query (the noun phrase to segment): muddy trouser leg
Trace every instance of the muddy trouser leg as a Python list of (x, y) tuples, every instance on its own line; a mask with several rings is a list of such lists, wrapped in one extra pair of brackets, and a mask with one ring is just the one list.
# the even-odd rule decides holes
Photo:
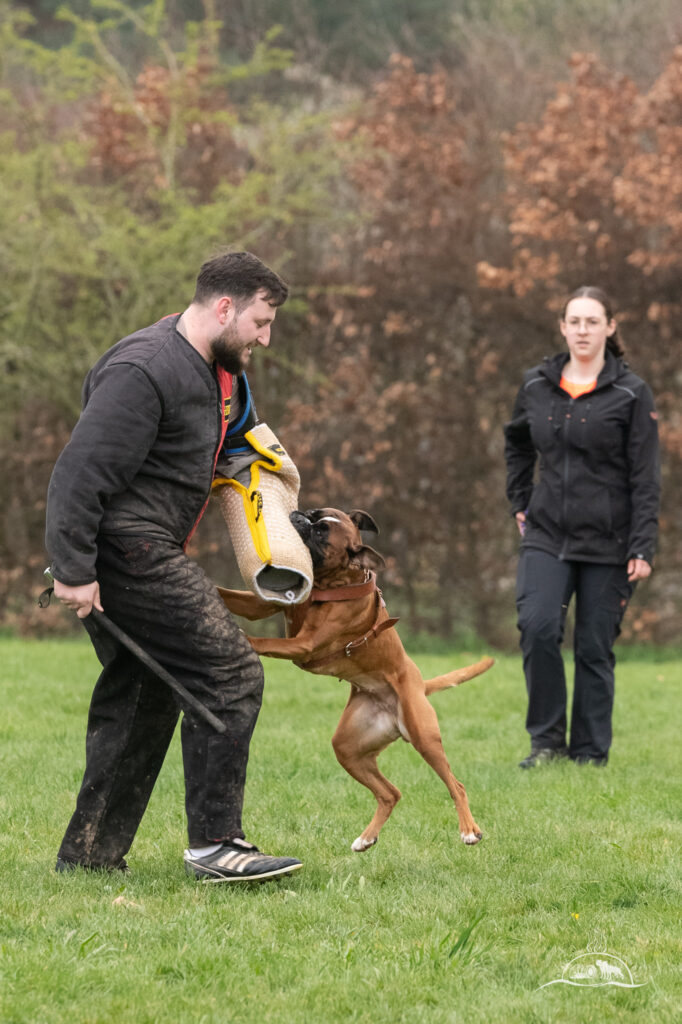
[(153, 677), (131, 654), (103, 636), (91, 620), (86, 627), (104, 667), (92, 696), (86, 736), (86, 768), (76, 808), (58, 853), (61, 859), (96, 866), (117, 866), (128, 850), (145, 809), (172, 736), (179, 711), (167, 687)]
[(571, 723), (570, 756), (607, 757), (612, 738), (612, 716), (615, 688), (613, 646), (620, 632), (621, 621), (634, 588), (628, 581), (626, 565), (580, 563), (576, 591), (576, 617), (574, 643), (575, 659), (575, 685)]
[[(104, 668), (93, 694), (86, 743), (86, 770), (74, 813), (59, 852), (64, 859), (95, 865), (116, 865), (130, 847), (167, 750), (179, 712), (183, 711), (182, 740), (189, 841), (192, 846), (243, 836), (241, 818), (249, 743), (262, 701), (263, 671), (259, 660), (224, 605), (209, 577), (175, 545), (131, 537), (119, 537), (100, 542), (97, 571), (105, 613), (165, 668), (226, 725), (226, 733), (219, 734), (110, 638), (92, 636)], [(91, 635), (101, 632), (88, 625)]]
[(565, 562), (545, 552), (533, 549), (523, 549), (520, 555), (517, 579), (517, 608), (528, 700), (526, 727), (531, 739), (532, 750), (564, 747), (566, 743), (566, 685), (564, 664), (561, 650), (567, 609), (573, 590), (575, 578), (574, 563)]

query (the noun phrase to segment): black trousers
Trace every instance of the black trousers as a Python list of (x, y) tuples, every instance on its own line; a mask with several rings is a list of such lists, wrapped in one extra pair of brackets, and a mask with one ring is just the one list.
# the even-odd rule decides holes
[(103, 668), (93, 693), (87, 728), (85, 773), (74, 812), (58, 854), (63, 859), (95, 866), (115, 866), (128, 851), (148, 802), (179, 717), (183, 713), (181, 732), (189, 842), (191, 847), (244, 836), (241, 819), (249, 744), (261, 704), (263, 677), (261, 662), (228, 612), (210, 578), (174, 544), (135, 537), (101, 539), (97, 569), (104, 612), (226, 724), (227, 730), (221, 735), (176, 696), (172, 691), (90, 619), (83, 620)]
[[(621, 621), (634, 588), (627, 578), (626, 566), (561, 560), (543, 551), (522, 548), (517, 575), (517, 608), (528, 700), (526, 727), (531, 737), (531, 749), (569, 747), (570, 756), (606, 757), (612, 740), (612, 713), (615, 687), (613, 646), (620, 632)], [(569, 745), (567, 741), (567, 697), (564, 664), (561, 652), (567, 610), (573, 594), (575, 598), (575, 619), (574, 642), (575, 674)]]

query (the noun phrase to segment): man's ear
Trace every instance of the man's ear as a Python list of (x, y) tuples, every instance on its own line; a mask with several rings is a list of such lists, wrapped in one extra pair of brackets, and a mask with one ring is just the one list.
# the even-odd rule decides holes
[(368, 570), (378, 571), (385, 568), (385, 561), (382, 555), (374, 549), (367, 545), (363, 545), (359, 550), (349, 552), (350, 556), (350, 565), (364, 568)]
[(235, 308), (233, 299), (229, 296), (221, 296), (216, 303), (216, 313), (218, 318), (221, 323), (225, 323)]
[(379, 534), (379, 529), (374, 519), (368, 513), (361, 510), (354, 510), (349, 513), (349, 517), (358, 529), (373, 532)]

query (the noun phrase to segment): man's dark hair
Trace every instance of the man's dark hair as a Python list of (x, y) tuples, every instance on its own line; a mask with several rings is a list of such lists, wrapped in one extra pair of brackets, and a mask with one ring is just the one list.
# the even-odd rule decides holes
[(264, 292), (266, 301), (273, 306), (281, 306), (288, 296), (288, 287), (282, 279), (256, 256), (248, 252), (227, 252), (211, 258), (202, 265), (198, 274), (193, 302), (201, 304), (216, 296), (227, 295), (233, 299), (238, 310), (243, 309), (252, 302), (258, 292)]

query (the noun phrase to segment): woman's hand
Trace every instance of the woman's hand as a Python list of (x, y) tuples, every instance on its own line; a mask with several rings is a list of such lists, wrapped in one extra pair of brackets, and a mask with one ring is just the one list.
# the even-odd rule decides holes
[(646, 578), (650, 576), (652, 570), (650, 565), (646, 560), (639, 558), (632, 558), (627, 562), (628, 580), (632, 583)]
[(522, 511), (520, 511), (515, 514), (515, 518), (520, 535), (523, 536), (525, 531), (526, 514)]

